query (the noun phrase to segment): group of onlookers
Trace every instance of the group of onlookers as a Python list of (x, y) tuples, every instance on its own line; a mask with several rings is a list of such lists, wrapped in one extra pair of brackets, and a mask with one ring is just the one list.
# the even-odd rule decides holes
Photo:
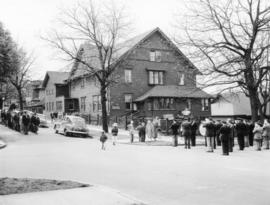
[(1, 113), (1, 121), (5, 126), (9, 127), (9, 128), (27, 135), (29, 131), (36, 133), (38, 132), (38, 127), (40, 123), (40, 120), (36, 113), (32, 114), (32, 117), (28, 112), (24, 111), (6, 110), (2, 110)]

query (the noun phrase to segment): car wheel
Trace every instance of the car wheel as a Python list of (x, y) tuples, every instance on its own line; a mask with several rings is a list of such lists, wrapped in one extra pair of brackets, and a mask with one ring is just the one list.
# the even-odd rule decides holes
[(60, 132), (57, 130), (55, 130), (55, 133), (58, 134)]
[(64, 131), (64, 135), (67, 136), (68, 136), (68, 133), (66, 129)]

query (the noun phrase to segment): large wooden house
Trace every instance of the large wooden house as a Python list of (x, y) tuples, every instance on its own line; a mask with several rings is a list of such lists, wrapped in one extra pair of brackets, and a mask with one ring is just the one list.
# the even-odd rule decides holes
[[(108, 92), (108, 113), (110, 117), (114, 122), (123, 117), (136, 118), (150, 118), (155, 117), (166, 118), (178, 115), (182, 115), (182, 111), (186, 109), (190, 110), (192, 116), (199, 117), (210, 116), (210, 100), (211, 96), (200, 89), (196, 87), (196, 76), (202, 74), (194, 65), (164, 33), (158, 28), (155, 29), (133, 38), (123, 43), (124, 46), (119, 50), (119, 56), (117, 66), (115, 70), (114, 76), (117, 76), (117, 82), (109, 87)], [(93, 116), (101, 115), (101, 107), (99, 90), (99, 86), (94, 77), (87, 74), (79, 63), (75, 63), (69, 77), (70, 97), (79, 99), (80, 111), (83, 114), (89, 114)], [(85, 44), (83, 56), (87, 56), (87, 52), (92, 52), (91, 46)]]

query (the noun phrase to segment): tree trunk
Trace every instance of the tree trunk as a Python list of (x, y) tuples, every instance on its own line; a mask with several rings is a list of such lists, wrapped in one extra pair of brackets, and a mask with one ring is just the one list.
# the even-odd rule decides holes
[(23, 99), (22, 92), (20, 88), (17, 88), (18, 93), (19, 101), (20, 110), (23, 110)]
[(249, 92), (250, 98), (251, 114), (251, 118), (253, 122), (256, 122), (259, 118), (258, 114), (259, 108), (259, 104), (258, 100), (257, 93), (256, 89), (250, 89)]
[(108, 126), (107, 111), (107, 106), (106, 101), (107, 103), (106, 92), (106, 86), (101, 85), (101, 91), (100, 89), (101, 98), (102, 114), (102, 127), (105, 132), (108, 133)]

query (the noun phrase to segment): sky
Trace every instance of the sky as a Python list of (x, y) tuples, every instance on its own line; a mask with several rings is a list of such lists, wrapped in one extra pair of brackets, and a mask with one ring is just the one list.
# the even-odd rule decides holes
[[(56, 27), (55, 22), (60, 13), (60, 9), (64, 7), (70, 8), (75, 4), (77, 0), (0, 0), (0, 21), (8, 31), (9, 30), (14, 40), (29, 53), (33, 53), (36, 60), (31, 73), (32, 77), (36, 79), (43, 79), (44, 76), (47, 70), (64, 70), (68, 64), (66, 61), (59, 59), (59, 55), (56, 50), (49, 46), (47, 42), (41, 39), (41, 36), (48, 32)], [(133, 28), (131, 36), (134, 36), (159, 26), (168, 36), (172, 33), (174, 21), (174, 14), (179, 13), (183, 13), (185, 10), (185, 3), (187, 0), (130, 0), (114, 0), (116, 4), (125, 4), (130, 20), (131, 19)]]

